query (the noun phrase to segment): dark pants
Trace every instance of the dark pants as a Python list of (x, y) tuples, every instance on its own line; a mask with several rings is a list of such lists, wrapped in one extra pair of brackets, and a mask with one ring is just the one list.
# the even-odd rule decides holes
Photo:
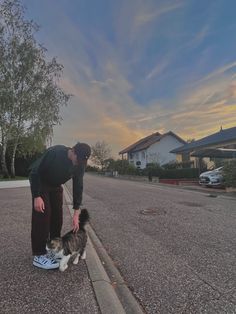
[(61, 230), (63, 221), (63, 187), (53, 187), (43, 186), (41, 196), (44, 202), (45, 206), (44, 213), (40, 213), (34, 210), (34, 205), (32, 212), (32, 224), (31, 235), (32, 251), (33, 255), (42, 255), (46, 253), (46, 244), (47, 240), (56, 237), (60, 237)]

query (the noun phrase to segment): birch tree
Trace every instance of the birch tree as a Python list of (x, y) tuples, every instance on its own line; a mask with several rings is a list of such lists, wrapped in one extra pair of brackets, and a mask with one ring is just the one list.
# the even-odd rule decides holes
[(61, 119), (60, 114), (60, 107), (67, 104), (70, 96), (65, 93), (60, 87), (58, 83), (62, 73), (63, 66), (57, 62), (56, 57), (49, 61), (46, 58), (46, 49), (35, 40), (35, 33), (40, 29), (33, 21), (29, 21), (24, 18), (25, 9), (18, 0), (4, 0), (0, 6), (0, 112), (0, 124), (2, 153), (1, 158), (1, 165), (4, 176), (8, 176), (8, 170), (6, 166), (6, 151), (10, 139), (12, 144), (11, 154), (11, 175), (15, 176), (14, 164), (16, 151), (21, 137), (30, 136), (36, 132), (46, 137), (53, 134), (53, 126), (60, 123)]

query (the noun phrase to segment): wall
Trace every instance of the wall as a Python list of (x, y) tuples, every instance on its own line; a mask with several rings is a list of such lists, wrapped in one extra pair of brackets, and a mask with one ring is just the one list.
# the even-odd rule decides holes
[[(146, 154), (147, 156), (146, 150), (142, 150), (144, 151), (135, 152), (130, 155), (129, 153), (129, 160), (130, 164), (132, 164), (136, 167), (140, 167), (140, 169), (144, 169), (146, 166)], [(141, 162), (141, 164), (139, 166), (135, 164), (137, 163), (135, 162)]]
[(154, 144), (147, 149), (147, 163), (157, 162), (161, 165), (165, 164), (171, 161), (176, 161), (176, 155), (168, 152), (174, 149), (183, 145), (183, 143), (178, 141), (175, 137), (174, 137), (170, 135), (163, 137), (160, 141)]

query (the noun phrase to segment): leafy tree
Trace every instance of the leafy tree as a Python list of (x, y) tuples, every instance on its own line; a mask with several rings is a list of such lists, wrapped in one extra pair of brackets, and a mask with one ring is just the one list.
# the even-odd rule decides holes
[(138, 172), (138, 171), (134, 165), (130, 164), (128, 160), (124, 159), (112, 160), (111, 158), (110, 163), (110, 170), (114, 171), (118, 171), (119, 174), (128, 174), (132, 175), (133, 174), (137, 174)]
[(115, 171), (115, 168), (116, 162), (113, 158), (109, 158), (105, 160), (104, 161), (104, 168), (108, 171)]
[(107, 143), (103, 141), (99, 141), (94, 144), (96, 145), (91, 146), (91, 159), (94, 164), (99, 167), (103, 170), (107, 159), (110, 158), (111, 154), (111, 149)]
[(225, 181), (225, 185), (228, 187), (236, 187), (236, 159), (232, 159), (232, 160), (225, 162), (223, 169), (223, 173)]
[(53, 130), (53, 126), (60, 123), (61, 119), (59, 112), (62, 105), (66, 105), (70, 97), (59, 87), (58, 82), (62, 73), (63, 66), (54, 58), (50, 61), (46, 61), (46, 50), (42, 45), (38, 44), (34, 36), (40, 28), (32, 21), (27, 21), (24, 17), (25, 10), (18, 0), (3, 0), (0, 6), (0, 130), (0, 134), (2, 149), (1, 162), (3, 174), (8, 177), (8, 170), (6, 166), (6, 151), (10, 140), (12, 145), (11, 152), (11, 173), (14, 177), (14, 164), (17, 147), (18, 147), (21, 137), (28, 137), (38, 135), (45, 140), (47, 137), (52, 135)]

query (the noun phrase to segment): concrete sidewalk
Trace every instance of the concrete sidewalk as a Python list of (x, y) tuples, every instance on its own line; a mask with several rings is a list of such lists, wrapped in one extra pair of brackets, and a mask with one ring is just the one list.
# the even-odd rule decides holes
[[(71, 265), (63, 274), (57, 270), (52, 270), (48, 271), (36, 268), (32, 264), (30, 237), (31, 219), (31, 196), (29, 187), (12, 187), (25, 184), (19, 181), (18, 183), (11, 182), (11, 188), (5, 186), (0, 189), (0, 219), (1, 223), (0, 234), (0, 253), (1, 257), (0, 262), (0, 312), (5, 313), (76, 313), (87, 314), (100, 313), (85, 261), (80, 261), (78, 265)], [(71, 228), (71, 218), (68, 209), (64, 208), (64, 220), (63, 233)]]
[(14, 188), (27, 187), (31, 186), (29, 184), (29, 180), (20, 180), (12, 181), (8, 180), (10, 181), (0, 181), (0, 188)]

